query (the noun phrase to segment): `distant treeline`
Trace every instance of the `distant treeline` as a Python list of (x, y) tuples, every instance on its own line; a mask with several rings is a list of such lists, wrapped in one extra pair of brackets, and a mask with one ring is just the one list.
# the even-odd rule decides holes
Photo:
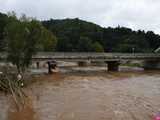
[(42, 22), (45, 27), (51, 31), (57, 36), (58, 40), (58, 42), (56, 50), (59, 51), (80, 51), (84, 52), (89, 51), (95, 51), (99, 52), (103, 51), (108, 52), (134, 52), (132, 51), (139, 52), (152, 52), (160, 46), (160, 36), (151, 31), (145, 32), (140, 30), (136, 31), (134, 31), (131, 29), (123, 27), (112, 28), (110, 27), (106, 28), (102, 28), (102, 27), (92, 23), (80, 20), (81, 19), (75, 18), (77, 19), (72, 19), (56, 20), (52, 19), (47, 21)]
[[(159, 47), (160, 47), (160, 35), (158, 35), (151, 31), (145, 32), (141, 30), (135, 31), (131, 29), (123, 27), (119, 27), (119, 26), (115, 28), (107, 27), (109, 28), (104, 28), (98, 25), (88, 22), (75, 18), (77, 19), (72, 19), (56, 20), (52, 19), (45, 21), (41, 21), (42, 25), (52, 32), (52, 34), (56, 36), (57, 40), (57, 42), (56, 47), (54, 43), (53, 51), (74, 52), (134, 52), (152, 52)], [(0, 13), (0, 51), (4, 51), (5, 37), (4, 31), (5, 27), (8, 23), (8, 16), (5, 14)], [(52, 45), (50, 45), (50, 48), (52, 48)], [(51, 49), (48, 50), (52, 51)]]

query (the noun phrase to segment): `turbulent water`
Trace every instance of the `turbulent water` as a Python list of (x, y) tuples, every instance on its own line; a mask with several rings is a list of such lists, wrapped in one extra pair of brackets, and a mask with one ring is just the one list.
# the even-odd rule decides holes
[(46, 75), (36, 78), (36, 82), (24, 89), (29, 97), (31, 102), (28, 107), (25, 107), (23, 111), (19, 112), (15, 112), (11, 107), (9, 97), (2, 94), (0, 94), (0, 120), (63, 120), (152, 120), (154, 115), (160, 112), (160, 71), (124, 71), (120, 72), (92, 72), (88, 73), (84, 72), (78, 73), (58, 73), (54, 75)]

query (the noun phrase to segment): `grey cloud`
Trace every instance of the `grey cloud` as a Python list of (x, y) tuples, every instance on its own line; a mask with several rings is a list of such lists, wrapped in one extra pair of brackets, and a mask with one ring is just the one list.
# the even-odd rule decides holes
[(159, 15), (160, 5), (160, 1), (158, 0), (4, 0), (0, 0), (0, 10), (1, 12), (14, 11), (19, 15), (24, 12), (27, 16), (37, 17), (39, 19), (44, 19), (55, 18), (59, 19), (66, 18), (73, 18), (78, 17), (85, 20), (97, 23), (98, 24), (105, 27), (112, 26), (114, 27), (119, 25), (123, 26), (130, 27), (136, 30), (138, 29), (151, 30), (155, 31), (156, 33), (160, 33), (160, 22), (159, 24), (160, 19)]

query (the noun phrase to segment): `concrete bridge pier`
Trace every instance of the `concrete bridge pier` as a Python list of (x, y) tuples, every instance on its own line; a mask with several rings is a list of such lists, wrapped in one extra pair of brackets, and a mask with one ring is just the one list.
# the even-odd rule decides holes
[(147, 60), (143, 61), (143, 68), (146, 70), (160, 70), (160, 60)]
[(40, 62), (37, 61), (36, 64), (36, 68), (39, 69), (40, 67)]
[(106, 61), (106, 62), (108, 66), (108, 71), (119, 71), (119, 67), (120, 63), (119, 61)]
[(84, 67), (89, 65), (89, 61), (78, 61), (78, 66), (80, 67)]

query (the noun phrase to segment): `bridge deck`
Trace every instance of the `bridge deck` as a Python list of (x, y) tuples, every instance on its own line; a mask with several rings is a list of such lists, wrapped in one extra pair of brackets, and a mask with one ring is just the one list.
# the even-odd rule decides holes
[[(133, 53), (135, 54), (131, 53), (102, 53), (86, 52), (78, 52), (80, 53), (74, 52), (41, 52), (37, 53), (34, 57), (33, 55), (33, 60), (56, 60), (75, 61), (88, 60), (99, 61), (110, 61), (127, 60), (159, 60), (160, 62), (160, 54), (158, 53)], [(1, 59), (5, 59), (6, 58), (6, 54), (2, 53), (0, 53), (0, 57)]]
[(127, 53), (95, 53), (91, 52), (85, 53), (66, 53), (68, 52), (64, 53), (57, 52), (53, 53), (39, 53), (32, 58), (35, 59), (47, 59), (64, 60), (72, 61), (87, 60), (106, 61), (104, 60), (109, 61), (114, 61), (112, 60), (116, 61), (124, 59), (125, 60), (133, 60), (131, 59), (140, 60), (160, 60), (160, 54), (152, 53), (137, 53), (133, 54)]

